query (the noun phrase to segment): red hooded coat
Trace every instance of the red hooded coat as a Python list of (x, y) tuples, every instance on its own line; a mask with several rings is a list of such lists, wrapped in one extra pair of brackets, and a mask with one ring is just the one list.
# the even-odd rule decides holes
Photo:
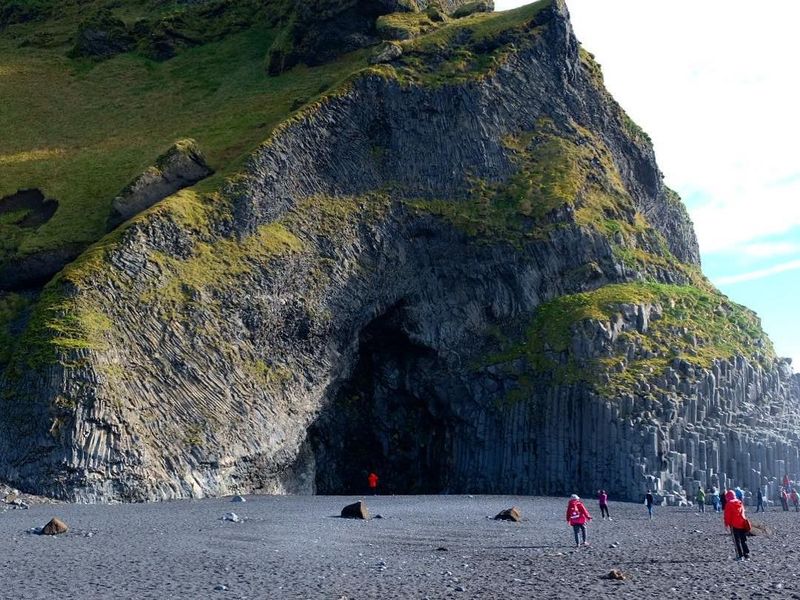
[(726, 495), (726, 503), (724, 511), (724, 523), (726, 527), (732, 527), (736, 529), (749, 529), (748, 525), (749, 525), (744, 515), (744, 507), (742, 502), (735, 497), (735, 493), (733, 491), (729, 490)]
[(571, 525), (580, 525), (585, 524), (587, 520), (591, 520), (591, 517), (584, 505), (580, 500), (571, 499), (568, 504), (566, 512), (566, 520)]

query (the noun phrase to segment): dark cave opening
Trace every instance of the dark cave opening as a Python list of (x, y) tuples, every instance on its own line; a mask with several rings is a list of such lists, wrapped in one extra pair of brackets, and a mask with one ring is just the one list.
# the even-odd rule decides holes
[(351, 376), (338, 390), (308, 432), (316, 462), (316, 491), (320, 494), (355, 494), (368, 492), (367, 477), (373, 470), (380, 478), (378, 494), (436, 494), (447, 489), (448, 419), (437, 401), (435, 387), (437, 355), (433, 350), (413, 342), (403, 328), (405, 310), (400, 305), (374, 321), (362, 331), (359, 340), (359, 358)]

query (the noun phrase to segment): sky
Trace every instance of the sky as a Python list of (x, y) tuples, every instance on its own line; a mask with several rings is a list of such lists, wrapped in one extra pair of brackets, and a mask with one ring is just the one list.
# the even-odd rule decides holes
[[(773, 0), (762, 5), (743, 0), (567, 0), (577, 38), (601, 63), (607, 88), (631, 117), (653, 138), (657, 159), (667, 184), (681, 195), (693, 219), (700, 244), (704, 272), (728, 297), (757, 311), (779, 354), (793, 358), (795, 372), (800, 372), (800, 138), (800, 73), (795, 42), (800, 15), (800, 3), (795, 0)], [(524, 0), (496, 0), (496, 10), (504, 10), (528, 3)]]

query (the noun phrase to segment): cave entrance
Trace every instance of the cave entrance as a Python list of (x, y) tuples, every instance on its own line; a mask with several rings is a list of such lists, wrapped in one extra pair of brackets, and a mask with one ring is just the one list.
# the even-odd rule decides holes
[(372, 470), (380, 476), (379, 494), (415, 494), (440, 493), (447, 488), (448, 420), (438, 407), (434, 390), (437, 370), (437, 354), (431, 349), (412, 342), (404, 328), (404, 309), (400, 305), (374, 321), (362, 331), (359, 340), (359, 358), (351, 376), (336, 392), (308, 432), (315, 456), (317, 494), (356, 494), (367, 492), (367, 476)]

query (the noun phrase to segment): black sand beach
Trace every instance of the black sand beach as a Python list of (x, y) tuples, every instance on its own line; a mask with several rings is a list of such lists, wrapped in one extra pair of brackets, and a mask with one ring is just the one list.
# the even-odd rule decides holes
[[(352, 498), (324, 497), (249, 497), (244, 505), (218, 500), (140, 505), (45, 505), (0, 513), (0, 598), (35, 599), (66, 598), (276, 598), (360, 599), (365, 598), (641, 598), (650, 596), (736, 598), (800, 597), (800, 553), (797, 549), (800, 515), (773, 510), (755, 520), (766, 524), (773, 533), (751, 538), (752, 561), (743, 563), (733, 561), (733, 545), (714, 512), (698, 515), (693, 509), (658, 507), (654, 521), (647, 521), (644, 506), (611, 502), (612, 522), (593, 521), (589, 526), (590, 548), (573, 549), (571, 531), (563, 519), (566, 499), (475, 496), (382, 497), (366, 498), (371, 513), (384, 516), (367, 522), (338, 519), (339, 510)], [(69, 534), (52, 539), (27, 532), (31, 527), (43, 525), (53, 516), (59, 516), (71, 526)], [(523, 523), (498, 522), (487, 518), (514, 504), (522, 508)], [(600, 578), (614, 568), (629, 576), (623, 583)], [(239, 524), (220, 520), (230, 510), (245, 520)], [(594, 501), (586, 502), (591, 513), (600, 516)]]

